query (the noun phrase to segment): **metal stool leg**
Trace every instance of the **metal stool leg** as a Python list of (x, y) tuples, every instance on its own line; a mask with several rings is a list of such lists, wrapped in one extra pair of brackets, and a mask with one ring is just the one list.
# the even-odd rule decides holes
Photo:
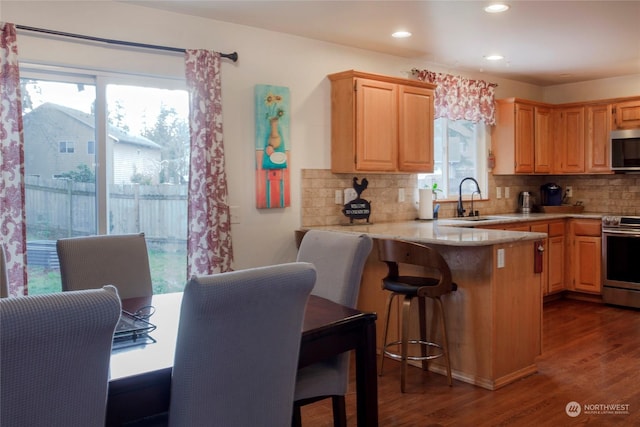
[(380, 363), (379, 376), (382, 376), (383, 370), (383, 366), (385, 358), (385, 352), (387, 344), (387, 340), (389, 324), (390, 320), (390, 314), (393, 300), (396, 295), (394, 292), (391, 292), (387, 299), (386, 314), (386, 320), (384, 332), (383, 337), (381, 352), (381, 358)]
[(412, 296), (406, 295), (403, 301), (402, 320), (401, 354), (402, 359), (401, 362), (401, 392), (404, 393), (405, 391), (406, 376), (408, 357), (409, 332), (410, 312), (411, 301)]
[(433, 299), (436, 300), (438, 304), (438, 308), (440, 313), (442, 329), (443, 341), (442, 346), (446, 363), (447, 370), (448, 382), (449, 386), (452, 386), (452, 379), (450, 359), (449, 352), (448, 339), (446, 329), (444, 308), (440, 296)]
[[(418, 297), (419, 307), (419, 320), (420, 341), (423, 343), (427, 343), (427, 330), (426, 309), (425, 305), (426, 301), (424, 297)], [(422, 361), (422, 369), (426, 371), (428, 368), (428, 345), (425, 344), (420, 344), (421, 353)]]

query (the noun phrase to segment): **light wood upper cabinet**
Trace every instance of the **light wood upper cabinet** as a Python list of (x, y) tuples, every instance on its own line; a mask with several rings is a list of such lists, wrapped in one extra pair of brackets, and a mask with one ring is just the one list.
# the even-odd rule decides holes
[(433, 156), (433, 85), (417, 81), (352, 71), (328, 75), (332, 85), (331, 101), (332, 105), (332, 173), (367, 172), (433, 172), (434, 163)]
[(553, 118), (552, 109), (548, 107), (535, 106), (534, 111), (534, 122), (535, 126), (534, 135), (534, 172), (539, 173), (552, 173), (552, 167), (554, 154), (553, 147)]
[(556, 140), (556, 157), (558, 161), (556, 171), (562, 173), (583, 173), (585, 170), (585, 153), (584, 148), (585, 116), (584, 107), (573, 107), (569, 108), (559, 108), (555, 110)]
[(496, 101), (496, 116), (497, 124), (493, 127), (492, 146), (496, 159), (496, 164), (493, 170), (493, 174), (517, 174), (552, 173), (554, 156), (553, 145), (554, 130), (552, 108), (543, 104), (538, 105), (514, 98)]
[(509, 174), (520, 173), (529, 174), (534, 172), (534, 158), (535, 124), (534, 105), (513, 99), (496, 100), (496, 119), (497, 123), (492, 130), (492, 146), (496, 160), (493, 174)]
[(587, 105), (586, 110), (586, 121), (585, 150), (586, 159), (585, 171), (594, 173), (611, 172), (610, 161), (610, 137), (612, 109), (610, 104), (600, 104), (598, 105)]
[(613, 104), (612, 112), (614, 129), (621, 129), (640, 128), (640, 100), (634, 100), (632, 101), (620, 102)]
[[(419, 87), (399, 85), (399, 100), (398, 159), (398, 169), (402, 171), (417, 172), (434, 171), (433, 135), (434, 131), (433, 106), (433, 90)], [(426, 115), (431, 119), (425, 119)]]
[(356, 167), (360, 170), (392, 171), (396, 170), (397, 145), (389, 142), (396, 140), (398, 126), (397, 85), (368, 79), (356, 79)]

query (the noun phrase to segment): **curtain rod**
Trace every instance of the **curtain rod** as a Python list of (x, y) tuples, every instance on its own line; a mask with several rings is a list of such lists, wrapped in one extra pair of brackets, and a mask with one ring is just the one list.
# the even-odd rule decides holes
[[(77, 34), (33, 27), (21, 25), (16, 25), (16, 28), (21, 30), (37, 32), (66, 37), (75, 38), (92, 41), (126, 46), (161, 50), (185, 53), (187, 49), (148, 44), (124, 41)], [(235, 62), (238, 60), (238, 55), (236, 51), (232, 53), (220, 53), (221, 57), (227, 58)]]

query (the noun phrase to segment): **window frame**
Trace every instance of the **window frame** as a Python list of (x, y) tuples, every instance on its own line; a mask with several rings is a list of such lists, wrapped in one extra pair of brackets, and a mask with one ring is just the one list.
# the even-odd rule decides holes
[(94, 85), (96, 90), (94, 115), (96, 119), (94, 143), (95, 157), (94, 171), (96, 180), (96, 234), (109, 234), (109, 211), (108, 182), (112, 181), (111, 173), (113, 169), (111, 163), (112, 159), (107, 152), (108, 124), (107, 95), (107, 85), (112, 84), (188, 91), (186, 80), (173, 77), (164, 77), (99, 70), (77, 68), (25, 62), (20, 64), (20, 79), (46, 80), (66, 83)]
[[(476, 145), (475, 156), (475, 167), (477, 176), (472, 176), (478, 181), (481, 192), (481, 196), (480, 200), (488, 200), (489, 171), (486, 158), (486, 154), (490, 145), (490, 126), (482, 122), (474, 123), (474, 141)], [(436, 194), (437, 199), (441, 201), (457, 201), (459, 197), (458, 191), (458, 187), (450, 188), (448, 184), (449, 178), (450, 160), (448, 126), (449, 119), (445, 118), (436, 118), (434, 121), (434, 151), (435, 149), (435, 141), (437, 129), (441, 129), (442, 135), (437, 136), (443, 139), (442, 156), (443, 155), (441, 180), (445, 182), (444, 195)], [(418, 186), (421, 188), (430, 188), (436, 180), (434, 172), (429, 174), (418, 174)], [(471, 193), (463, 193), (462, 200), (471, 200)], [(446, 120), (445, 125), (437, 125), (436, 120)], [(442, 185), (439, 184), (437, 188), (442, 189)], [(434, 152), (434, 158), (439, 155)], [(473, 197), (478, 200), (477, 195)]]

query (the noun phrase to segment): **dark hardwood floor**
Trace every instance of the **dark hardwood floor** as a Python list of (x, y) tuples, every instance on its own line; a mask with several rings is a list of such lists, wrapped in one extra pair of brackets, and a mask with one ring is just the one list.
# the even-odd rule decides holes
[[(453, 388), (447, 385), (445, 376), (423, 371), (415, 367), (410, 367), (407, 383), (407, 394), (399, 393), (399, 363), (391, 360), (385, 361), (385, 373), (379, 380), (379, 423), (381, 427), (409, 426), (429, 427), (442, 426), (566, 426), (580, 425), (601, 426), (640, 426), (640, 311), (575, 300), (561, 299), (544, 304), (543, 354), (537, 359), (537, 373), (495, 391), (490, 391), (454, 380)], [(331, 400), (326, 400), (302, 408), (303, 427), (332, 426)], [(356, 426), (353, 368), (352, 382), (347, 400), (348, 426)], [(570, 418), (564, 409), (570, 401), (580, 403), (581, 414)], [(627, 413), (621, 414), (605, 413), (610, 409), (602, 406), (614, 404)]]

